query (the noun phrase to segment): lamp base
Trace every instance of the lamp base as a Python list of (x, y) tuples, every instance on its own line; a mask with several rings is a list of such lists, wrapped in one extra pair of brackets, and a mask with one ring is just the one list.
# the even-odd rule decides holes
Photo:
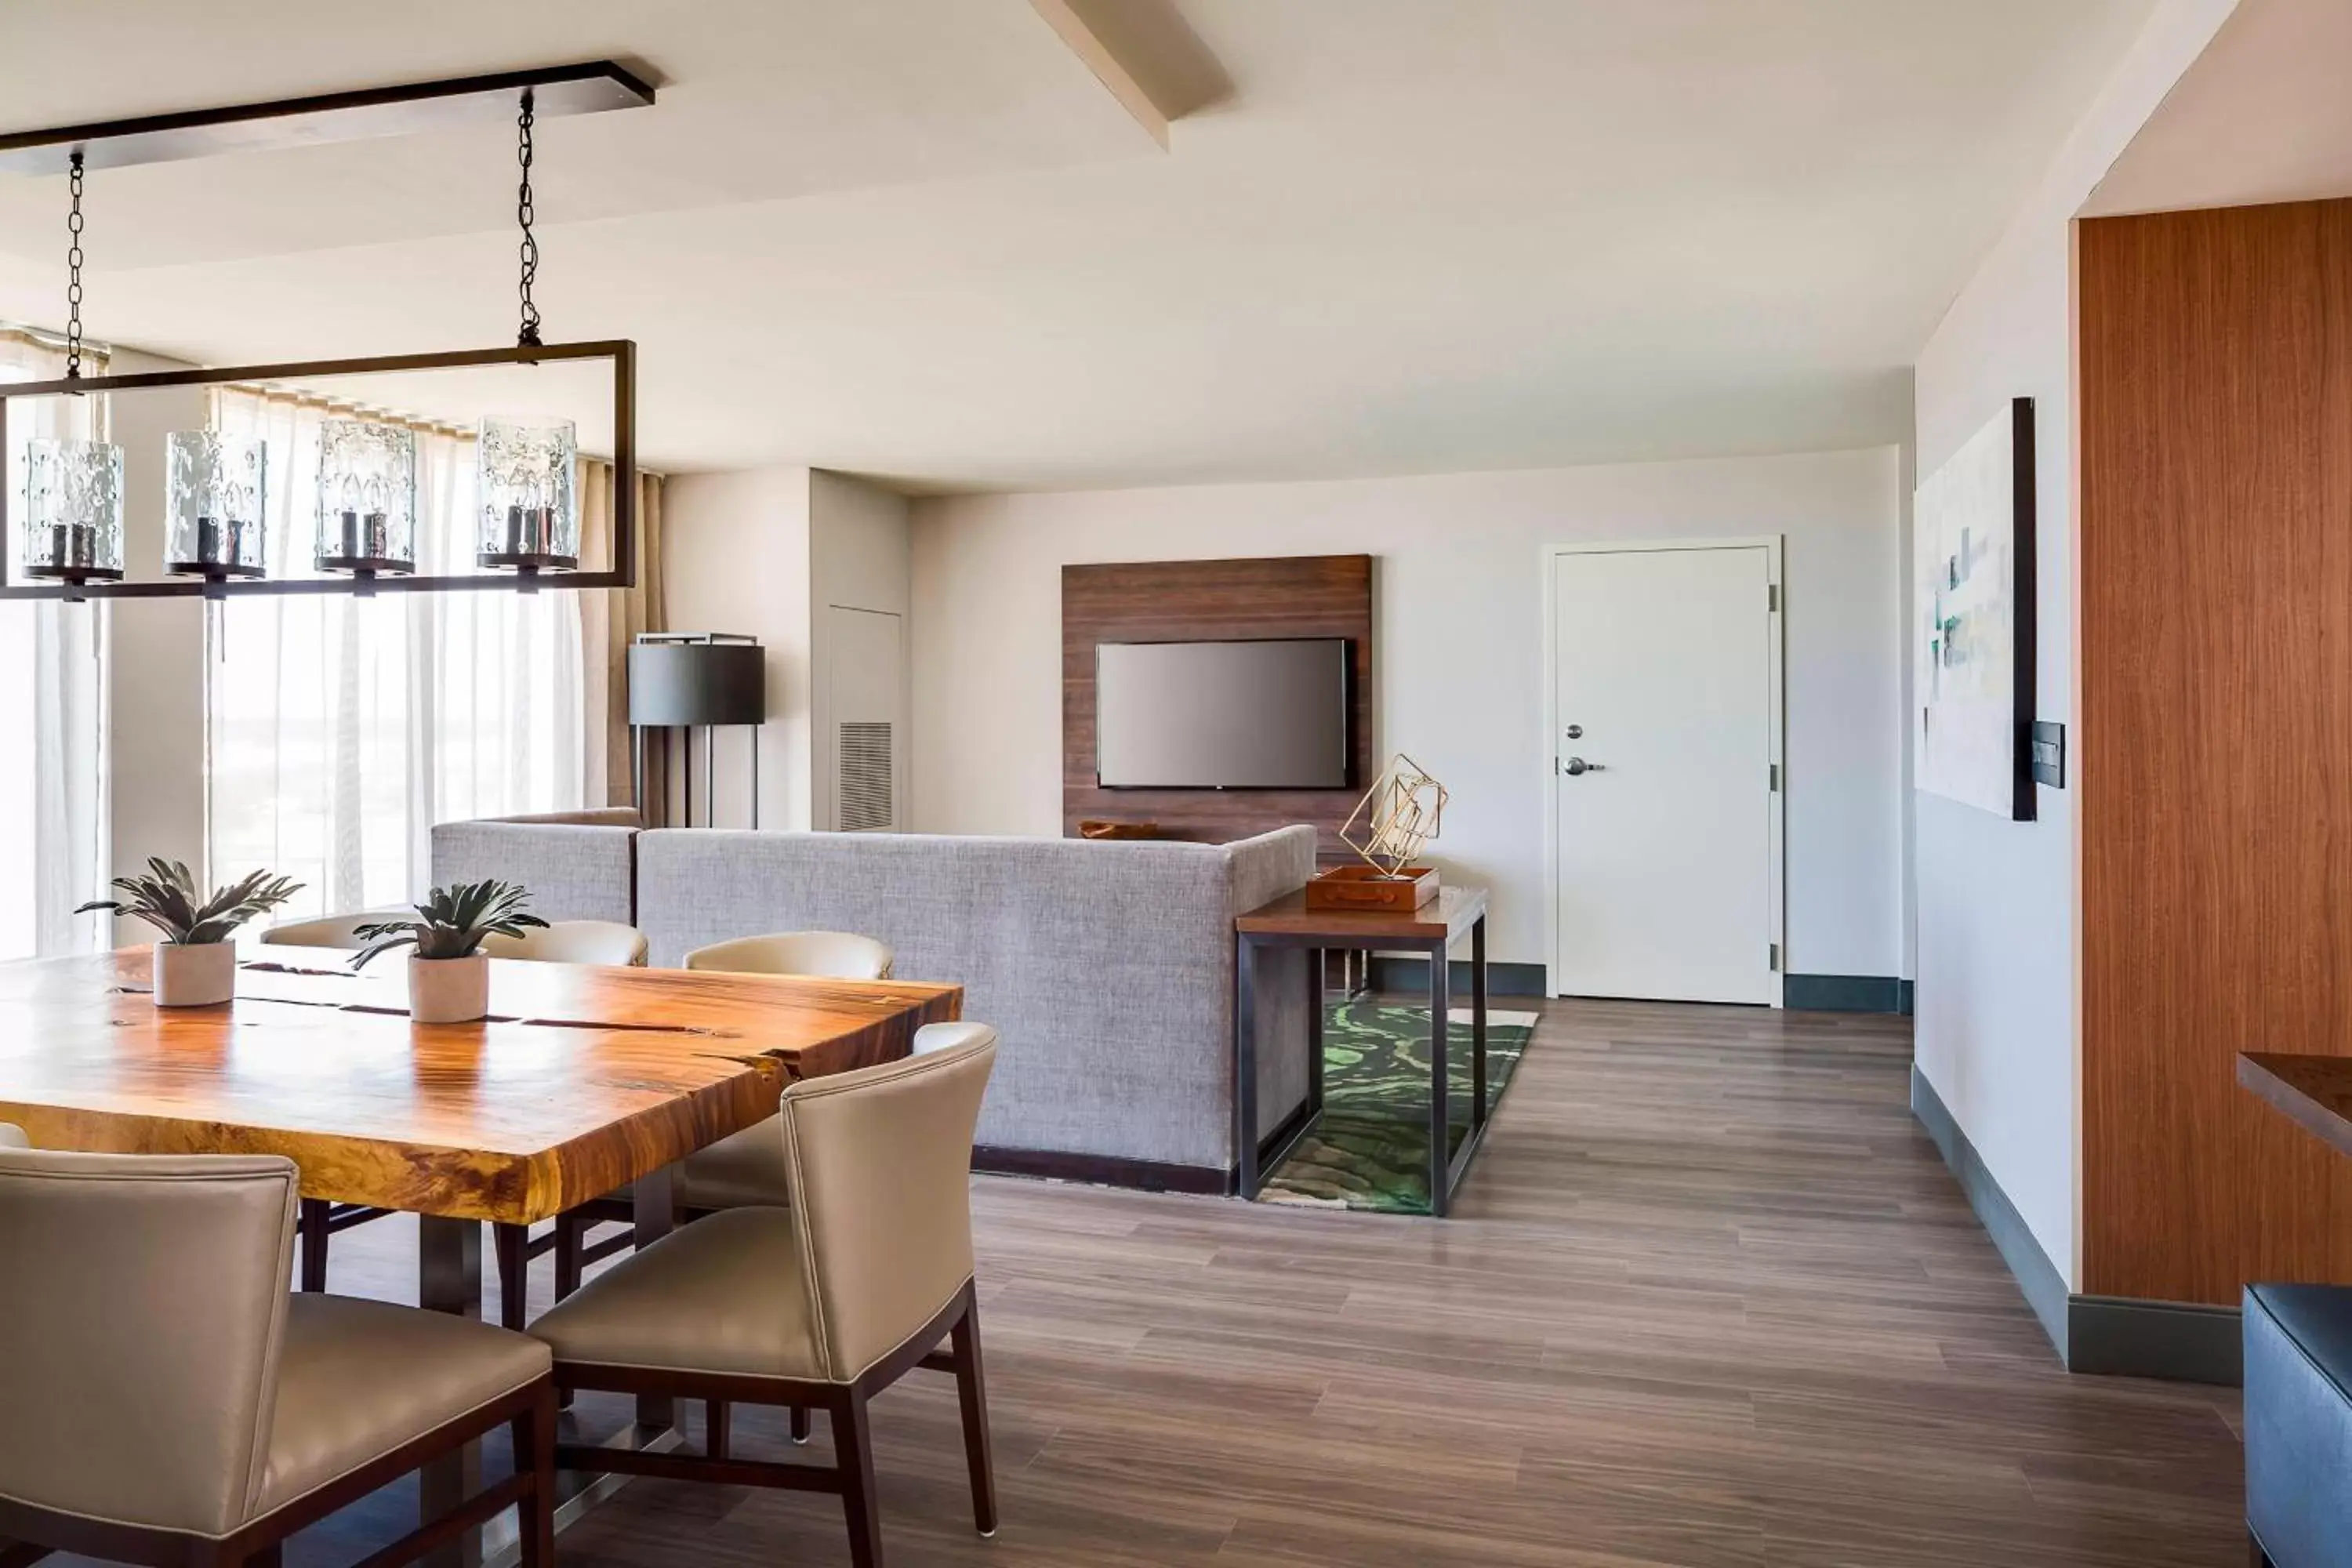
[(261, 565), (193, 562), (168, 562), (165, 568), (167, 574), (177, 576), (199, 576), (210, 581), (222, 581), (231, 579), (260, 579), (267, 574)]
[(533, 552), (481, 552), (477, 556), (478, 565), (484, 568), (507, 569), (524, 571), (572, 571), (578, 569), (577, 556)]
[(25, 564), (24, 574), (26, 577), (64, 582), (77, 585), (89, 582), (116, 582), (124, 579), (122, 569), (37, 563)]
[(320, 554), (314, 557), (314, 566), (318, 571), (377, 575), (408, 575), (414, 573), (413, 562), (394, 558)]

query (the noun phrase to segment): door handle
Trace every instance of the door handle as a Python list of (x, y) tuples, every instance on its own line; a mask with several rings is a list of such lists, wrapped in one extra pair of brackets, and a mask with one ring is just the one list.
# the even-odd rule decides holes
[(1605, 764), (1589, 763), (1580, 757), (1569, 757), (1563, 765), (1563, 770), (1569, 776), (1579, 776), (1589, 772), (1605, 771)]

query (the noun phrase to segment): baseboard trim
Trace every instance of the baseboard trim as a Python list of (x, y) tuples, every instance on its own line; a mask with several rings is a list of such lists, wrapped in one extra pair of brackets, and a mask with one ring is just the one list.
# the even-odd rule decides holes
[(1160, 1192), (1223, 1196), (1233, 1191), (1234, 1174), (1227, 1169), (1083, 1153), (980, 1146), (973, 1150), (972, 1169), (979, 1173), (1014, 1176)]
[[(1371, 987), (1379, 992), (1425, 994), (1430, 983), (1428, 961), (1423, 958), (1374, 954), (1371, 961)], [(1548, 976), (1544, 964), (1491, 963), (1486, 966), (1489, 999), (1498, 996), (1543, 997), (1548, 994)], [(1465, 961), (1455, 960), (1449, 964), (1449, 990), (1454, 1005), (1466, 1005), (1471, 984), (1471, 965)]]
[(1891, 976), (1865, 976), (1790, 973), (1783, 975), (1783, 1007), (1797, 1010), (1902, 1015), (1909, 1013), (1908, 983)]
[(1911, 1105), (1915, 1116), (1937, 1145), (2067, 1370), (2079, 1374), (2133, 1376), (2234, 1386), (2242, 1379), (2240, 1313), (2236, 1308), (2074, 1294), (1928, 1081), (1915, 1065), (1911, 1075)]
[(1976, 1150), (1916, 1064), (1912, 1068), (1910, 1101), (1913, 1114), (1935, 1143), (2053, 1346), (2062, 1363), (2070, 1365), (2071, 1297), (2066, 1279), (2047, 1256), (2018, 1210), (1985, 1166)]
[(2068, 1301), (2068, 1370), (2082, 1373), (2146, 1377), (2236, 1387), (2242, 1382), (2242, 1314), (2236, 1308), (2134, 1299), (2076, 1295)]

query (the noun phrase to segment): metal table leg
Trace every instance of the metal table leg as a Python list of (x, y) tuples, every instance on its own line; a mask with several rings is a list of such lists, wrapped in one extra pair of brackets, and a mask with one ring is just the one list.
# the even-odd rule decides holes
[(1430, 947), (1431, 1049), (1431, 1089), (1429, 1171), (1432, 1215), (1445, 1217), (1450, 1207), (1449, 1088), (1448, 1058), (1449, 1010), (1449, 962), (1446, 943), (1441, 939)]
[(1473, 1014), (1473, 1097), (1471, 1113), (1472, 1138), (1475, 1137), (1485, 1127), (1488, 1110), (1487, 1044), (1488, 1022), (1488, 999), (1485, 918), (1482, 913), (1473, 924), (1472, 934), (1471, 982)]
[[(419, 1215), (419, 1305), (426, 1310), (446, 1312), (478, 1321), (481, 1314), (481, 1226), (479, 1221)], [(420, 1471), (419, 1523), (429, 1523), (469, 1500), (479, 1489), (481, 1468), (479, 1445), (469, 1441), (455, 1452), (432, 1460)], [(478, 1568), (482, 1560), (481, 1531), (469, 1529), (455, 1542), (424, 1558), (425, 1568)]]
[(1234, 1092), (1236, 1183), (1239, 1196), (1247, 1201), (1257, 1196), (1261, 1174), (1258, 1159), (1255, 977), (1256, 959), (1255, 945), (1246, 934), (1236, 938), (1234, 1003), (1235, 1074)]

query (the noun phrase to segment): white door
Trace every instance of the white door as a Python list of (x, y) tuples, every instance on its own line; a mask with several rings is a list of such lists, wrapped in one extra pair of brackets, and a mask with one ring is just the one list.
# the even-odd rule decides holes
[(1550, 987), (1555, 994), (1771, 1004), (1779, 1003), (1777, 552), (1769, 542), (1717, 546), (1560, 551), (1552, 556), (1554, 813), (1556, 940)]

